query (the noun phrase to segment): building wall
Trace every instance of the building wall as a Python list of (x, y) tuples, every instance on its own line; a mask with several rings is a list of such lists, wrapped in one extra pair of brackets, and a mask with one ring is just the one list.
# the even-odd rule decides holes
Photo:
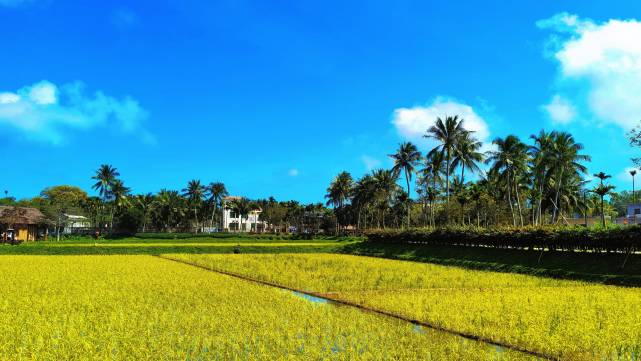
[[(232, 210), (228, 209), (223, 209), (223, 220), (222, 225), (223, 231), (240, 232), (261, 232), (265, 230), (266, 224), (265, 222), (259, 220), (260, 211), (255, 211), (251, 213), (245, 218), (241, 220), (238, 214)], [(253, 227), (257, 227), (257, 230), (253, 229)]]

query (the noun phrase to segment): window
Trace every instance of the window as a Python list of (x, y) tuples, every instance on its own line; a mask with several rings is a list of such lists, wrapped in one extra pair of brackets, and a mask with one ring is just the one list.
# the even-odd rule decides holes
[(634, 210), (634, 214), (637, 215), (641, 215), (641, 208), (635, 208)]
[(238, 212), (232, 210), (231, 212), (230, 210), (230, 218), (239, 218), (238, 213)]

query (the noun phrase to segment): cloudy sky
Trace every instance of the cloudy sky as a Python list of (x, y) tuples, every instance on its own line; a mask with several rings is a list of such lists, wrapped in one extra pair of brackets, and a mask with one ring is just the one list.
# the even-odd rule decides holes
[(395, 1), (311, 2), (226, 0), (217, 2), (181, 0), (92, 2), (63, 0), (0, 0), (0, 135), (0, 159), (4, 165), (0, 188), (17, 197), (31, 197), (52, 184), (74, 184), (89, 190), (92, 174), (102, 162), (114, 165), (134, 192), (152, 192), (164, 188), (182, 189), (189, 179), (225, 182), (232, 194), (320, 202), (331, 178), (343, 169), (357, 176), (391, 164), (388, 156), (402, 140), (412, 140), (426, 151), (433, 145), (421, 137), (436, 117), (457, 113), (489, 148), (492, 139), (514, 133), (524, 140), (541, 129), (571, 131), (592, 157), (590, 172), (607, 171), (620, 191), (629, 187), (630, 158), (641, 154), (629, 146), (625, 134), (641, 122), (641, 3), (634, 1), (539, 1), (530, 3), (497, 1), (417, 2)]

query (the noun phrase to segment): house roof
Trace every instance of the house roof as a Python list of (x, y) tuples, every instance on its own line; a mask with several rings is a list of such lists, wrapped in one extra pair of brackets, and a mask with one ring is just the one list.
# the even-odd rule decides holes
[(25, 207), (0, 206), (0, 223), (9, 224), (41, 224), (48, 223), (48, 220), (41, 211), (35, 208)]

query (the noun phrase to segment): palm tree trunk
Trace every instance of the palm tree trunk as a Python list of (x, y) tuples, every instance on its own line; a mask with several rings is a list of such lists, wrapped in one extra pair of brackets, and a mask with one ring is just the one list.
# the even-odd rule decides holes
[(514, 212), (513, 205), (511, 197), (511, 187), (510, 176), (510, 172), (508, 169), (507, 174), (507, 191), (508, 201), (513, 221), (513, 226), (516, 226), (516, 220)]
[(446, 158), (447, 156), (446, 165), (446, 209), (447, 207), (446, 214), (447, 221), (449, 224), (450, 209), (449, 204), (450, 206), (450, 161), (451, 163), (449, 147), (446, 151), (447, 153)]
[(606, 226), (605, 220), (604, 207), (604, 198), (605, 197), (601, 196), (601, 214), (602, 224), (605, 229)]
[[(405, 169), (405, 173), (407, 186), (408, 194), (408, 200), (411, 201), (410, 190), (411, 192), (409, 178), (409, 173), (407, 169)], [(408, 202), (407, 209), (407, 228), (410, 228), (410, 218), (411, 202)]]
[(518, 188), (518, 182), (515, 182), (515, 194), (517, 202), (518, 209), (520, 221), (520, 225), (522, 226), (524, 225), (524, 221), (523, 217), (522, 210), (519, 193)]
[(552, 223), (556, 223), (558, 215), (559, 210), (560, 212), (559, 202), (559, 198), (563, 175), (564, 168), (561, 168), (561, 172), (560, 173), (556, 191), (554, 206), (555, 208), (553, 212), (553, 214)]

